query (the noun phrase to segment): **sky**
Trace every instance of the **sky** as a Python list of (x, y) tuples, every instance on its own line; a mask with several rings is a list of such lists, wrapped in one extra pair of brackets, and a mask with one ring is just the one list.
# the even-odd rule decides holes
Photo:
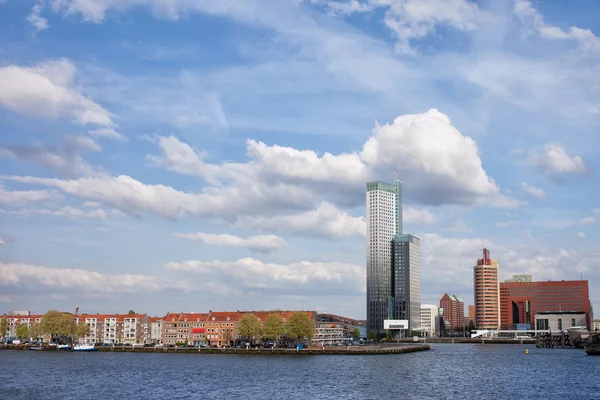
[(423, 304), (437, 304), (445, 292), (473, 303), (473, 268), (485, 245), (499, 262), (502, 281), (515, 273), (531, 273), (537, 281), (589, 279), (591, 303), (600, 308), (599, 194), (600, 139), (600, 1), (481, 0), (0, 0), (0, 311), (61, 309), (92, 313), (137, 311), (155, 315), (184, 311), (282, 309), (307, 309), (364, 319), (366, 298), (365, 182), (372, 180), (392, 181), (394, 168), (403, 182), (405, 231), (421, 238), (421, 296)]

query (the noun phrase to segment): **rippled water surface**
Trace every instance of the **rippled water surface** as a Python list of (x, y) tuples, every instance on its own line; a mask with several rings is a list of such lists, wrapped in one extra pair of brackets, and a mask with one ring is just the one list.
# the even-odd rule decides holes
[(214, 399), (494, 399), (600, 399), (600, 357), (587, 356), (582, 350), (564, 349), (543, 349), (522, 345), (492, 345), (449, 344), (433, 345), (430, 351), (407, 354), (375, 356), (257, 356), (175, 354), (105, 353), (65, 353), (0, 350), (0, 399), (178, 399), (191, 398)]

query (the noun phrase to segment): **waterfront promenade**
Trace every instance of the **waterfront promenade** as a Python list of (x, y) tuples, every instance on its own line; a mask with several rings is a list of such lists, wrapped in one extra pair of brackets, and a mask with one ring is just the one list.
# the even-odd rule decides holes
[[(312, 347), (300, 349), (280, 348), (244, 348), (188, 347), (144, 347), (122, 346), (98, 346), (98, 351), (105, 352), (151, 353), (206, 354), (253, 355), (377, 355), (410, 353), (430, 350), (430, 346), (423, 344), (396, 344), (396, 345), (332, 347)], [(9, 350), (29, 350), (30, 346), (24, 345), (1, 345), (0, 349)]]

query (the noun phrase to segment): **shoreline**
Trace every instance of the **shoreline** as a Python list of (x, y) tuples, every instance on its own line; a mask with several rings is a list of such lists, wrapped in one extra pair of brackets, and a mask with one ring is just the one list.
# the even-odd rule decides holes
[[(314, 347), (301, 349), (277, 348), (224, 348), (168, 347), (143, 347), (121, 346), (97, 346), (98, 352), (118, 352), (141, 353), (161, 353), (184, 354), (218, 354), (241, 355), (354, 355), (374, 355), (401, 354), (431, 350), (430, 346), (423, 344), (414, 344), (400, 344), (380, 346), (354, 346), (338, 348), (331, 347), (319, 348)], [(1, 345), (0, 350), (29, 350), (30, 346), (24, 345)]]

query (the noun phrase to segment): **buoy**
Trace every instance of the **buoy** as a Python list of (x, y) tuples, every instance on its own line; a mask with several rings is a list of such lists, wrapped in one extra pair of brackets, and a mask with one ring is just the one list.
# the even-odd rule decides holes
[(525, 354), (528, 354), (529, 353), (528, 350), (527, 348)]

